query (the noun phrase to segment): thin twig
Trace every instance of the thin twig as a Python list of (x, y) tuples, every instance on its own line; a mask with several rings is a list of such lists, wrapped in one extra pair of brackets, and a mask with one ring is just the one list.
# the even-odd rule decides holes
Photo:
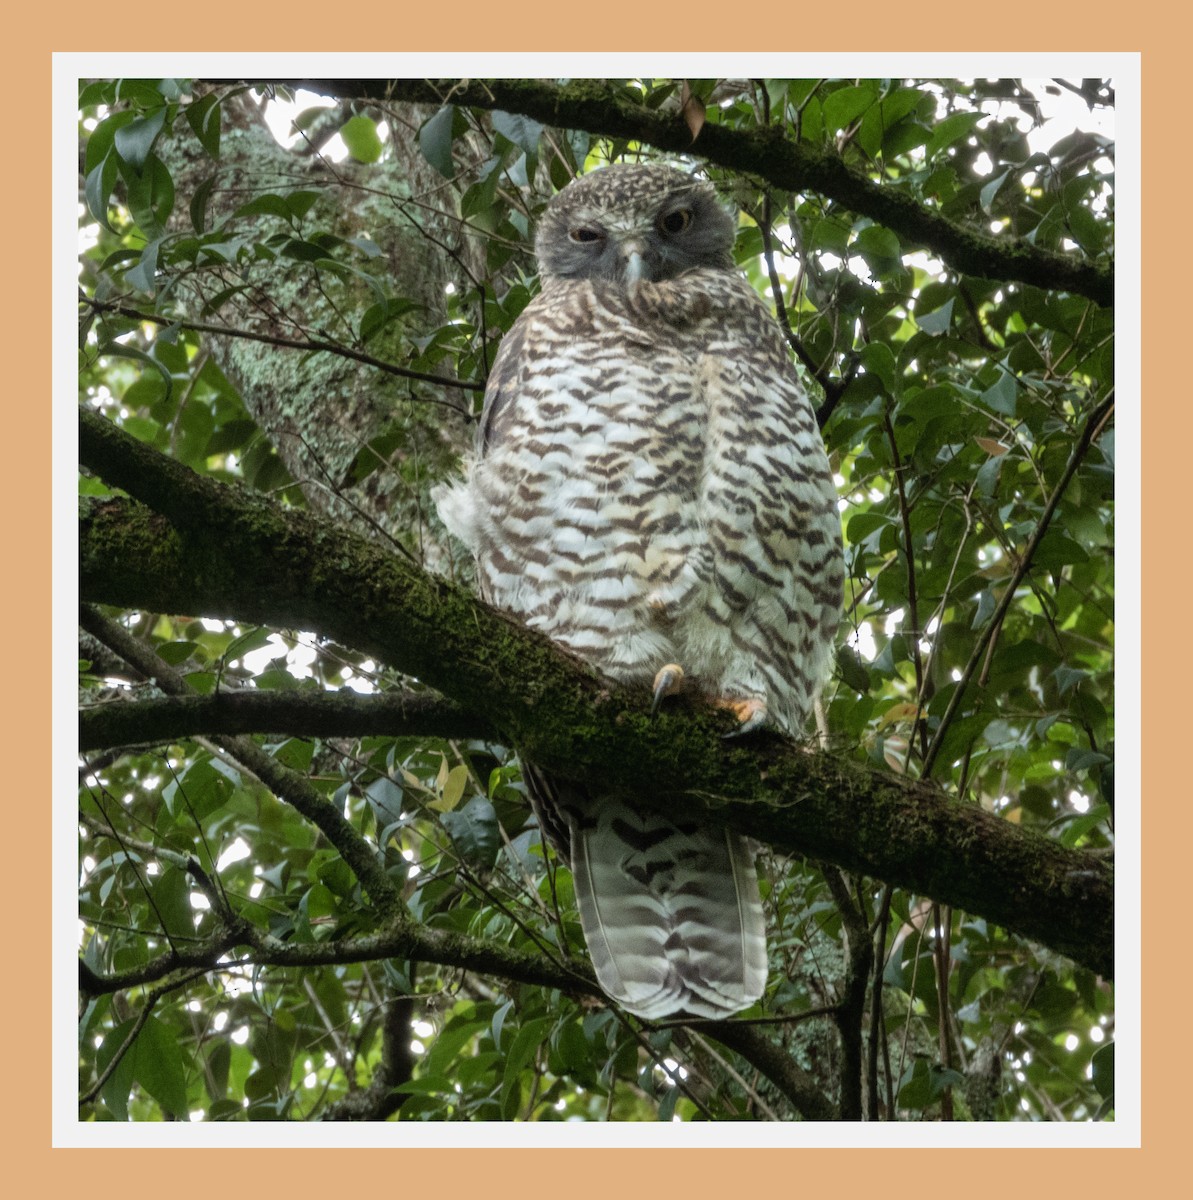
[(943, 744), (944, 738), (960, 708), (961, 702), (979, 662), (983, 660), (1012, 603), (1016, 590), (1030, 568), (1036, 551), (1049, 527), (1057, 506), (1090, 446), (1099, 434), (1114, 409), (1114, 392), (1091, 412), (1079, 436), (1063, 473), (1047, 502), (1036, 527), (1005, 588), (993, 615), (979, 634), (973, 650), (924, 758), (921, 773), (922, 777), (928, 777)]
[[(136, 321), (170, 326), (207, 334), (254, 341), (282, 348), (308, 352), (325, 352), (356, 361), (391, 375), (455, 389), (483, 393), (485, 384), (441, 376), (400, 367), (338, 343), (314, 339), (293, 339), (215, 324), (146, 312), (114, 302), (107, 302), (80, 295), (80, 302), (92, 310), (117, 314)], [(419, 397), (461, 413), (459, 406), (431, 397)]]

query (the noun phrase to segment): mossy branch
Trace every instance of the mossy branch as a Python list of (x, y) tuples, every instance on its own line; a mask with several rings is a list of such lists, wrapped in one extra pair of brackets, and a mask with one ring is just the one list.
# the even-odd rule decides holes
[(1108, 308), (1114, 304), (1114, 267), (1095, 264), (1033, 245), (1022, 239), (1000, 239), (950, 220), (894, 188), (880, 185), (835, 155), (786, 139), (776, 125), (747, 130), (706, 122), (695, 140), (680, 113), (647, 109), (633, 93), (606, 80), (579, 80), (563, 85), (527, 79), (490, 79), (452, 80), (306, 79), (275, 81), (339, 98), (455, 105), (523, 114), (546, 124), (645, 143), (667, 152), (697, 156), (715, 165), (756, 178), (784, 191), (817, 193), (892, 230), (910, 245), (926, 247), (956, 271), (982, 278), (1022, 282), (1037, 287), (1082, 295)]
[(1044, 944), (1107, 976), (1113, 971), (1113, 870), (1107, 862), (952, 800), (938, 788), (866, 767), (840, 754), (810, 752), (774, 735), (726, 742), (724, 713), (680, 705), (651, 719), (647, 694), (625, 694), (547, 641), (443, 579), (437, 579), (331, 522), (200, 476), (127, 435), (94, 413), (81, 408), (80, 456), (91, 471), (134, 496), (83, 501), (80, 535), (82, 597), (94, 602), (312, 630), (386, 661), (475, 712), (543, 768), (571, 778), (597, 778), (651, 806), (693, 810), (781, 850), (835, 863), (966, 910)]

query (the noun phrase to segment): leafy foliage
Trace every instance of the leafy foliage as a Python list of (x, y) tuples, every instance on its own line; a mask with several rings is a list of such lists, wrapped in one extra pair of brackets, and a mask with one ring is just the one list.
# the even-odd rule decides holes
[[(870, 212), (820, 190), (766, 190), (765, 137), (753, 171), (703, 166), (741, 213), (736, 259), (785, 325), (820, 407), (841, 496), (848, 583), (841, 647), (824, 702), (829, 752), (937, 783), (956, 799), (1100, 857), (1113, 852), (1113, 314), (1089, 297), (1020, 283), (1015, 256), (1053, 250), (1097, 266), (1113, 263), (1113, 144), (1102, 133), (1072, 131), (1047, 145), (1043, 115), (1061, 94), (1079, 92), (1091, 121), (1114, 101), (1107, 83), (861, 79), (591, 83), (593, 99), (694, 128), (693, 166), (710, 129), (769, 137), (832, 156), (890, 196), (976, 234), (994, 231), (1006, 258), (984, 277), (957, 270)], [(203, 735), (85, 755), (80, 785), (81, 1113), (91, 1120), (263, 1120), (393, 1116), (403, 1120), (785, 1119), (808, 1112), (765, 1060), (736, 1053), (699, 1023), (650, 1028), (603, 1003), (580, 976), (573, 991), (463, 969), (452, 938), (468, 938), (563, 966), (584, 954), (567, 871), (540, 844), (512, 748), (484, 737), (444, 737), (433, 722), (401, 736), (253, 732), (254, 742), (373, 850), (407, 917), (445, 940), (436, 961), (395, 960), (368, 951), (392, 915), (347, 864), (340, 845), (251, 773), (232, 743)], [(452, 461), (497, 344), (536, 289), (530, 235), (547, 198), (579, 171), (609, 160), (657, 153), (644, 139), (544, 127), (529, 114), (355, 96), (296, 115), (297, 147), (282, 152), (265, 133), (260, 109), (276, 91), (174, 80), (89, 82), (81, 91), (81, 401), (199, 473), (333, 512), (440, 571), (467, 573), (425, 499)], [(1088, 1120), (1113, 1114), (1112, 996), (1107, 981), (974, 916), (823, 863), (763, 857), (772, 959), (764, 1038), (846, 1118)], [(181, 614), (104, 610), (80, 637), (80, 681), (86, 709), (169, 693), (168, 674), (193, 694), (425, 691), (360, 652), (308, 634)], [(374, 424), (348, 430), (319, 372), (330, 359), (367, 392), (398, 382)], [(119, 650), (121, 630), (168, 666), (159, 675)], [(280, 380), (294, 407), (281, 427), (264, 397)], [(81, 473), (80, 491), (95, 504), (112, 493), (98, 473)], [(322, 156), (337, 133), (352, 160), (329, 168)], [(418, 255), (420, 285), (396, 265)], [(234, 356), (249, 342), (261, 371)]]

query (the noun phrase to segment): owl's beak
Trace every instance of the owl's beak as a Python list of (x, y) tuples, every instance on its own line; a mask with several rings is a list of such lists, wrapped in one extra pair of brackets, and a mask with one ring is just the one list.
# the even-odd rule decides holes
[(622, 243), (619, 248), (619, 257), (622, 267), (622, 279), (626, 284), (652, 279), (654, 274), (648, 247), (642, 239), (634, 238)]

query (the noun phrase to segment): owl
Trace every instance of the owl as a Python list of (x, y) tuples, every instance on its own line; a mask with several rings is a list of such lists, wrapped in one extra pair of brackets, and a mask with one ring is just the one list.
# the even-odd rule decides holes
[[(720, 205), (712, 186), (665, 164), (620, 164), (593, 171), (569, 184), (548, 204), (535, 237), (542, 287), (503, 339), (487, 387), (475, 453), (463, 480), (435, 495), (440, 517), (474, 554), (482, 596), (583, 658), (614, 682), (651, 687), (656, 700), (688, 688), (734, 710), (743, 731), (766, 724), (798, 734), (824, 678), (841, 607), (842, 553), (836, 494), (815, 416), (773, 317), (732, 260), (736, 220)], [(650, 1020), (681, 1014), (721, 1019), (761, 998), (768, 975), (765, 926), (751, 844), (736, 834), (708, 827), (676, 803), (665, 815), (638, 811), (591, 779), (582, 785), (552, 777), (527, 762), (523, 771), (542, 829), (572, 869), (581, 924), (599, 983), (625, 1010)]]

